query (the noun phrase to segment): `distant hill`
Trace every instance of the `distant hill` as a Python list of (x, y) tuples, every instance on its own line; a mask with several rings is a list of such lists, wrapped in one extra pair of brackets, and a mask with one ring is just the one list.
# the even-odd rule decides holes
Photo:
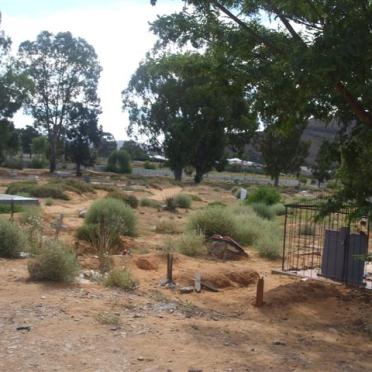
[[(332, 122), (327, 124), (319, 120), (310, 120), (309, 123), (302, 136), (302, 140), (306, 141), (310, 141), (311, 145), (310, 144), (309, 154), (306, 159), (306, 163), (310, 165), (314, 163), (316, 156), (321, 145), (323, 141), (327, 140), (331, 142), (334, 140), (339, 130), (339, 128), (336, 122)], [(262, 162), (262, 158), (260, 153), (256, 147), (261, 133), (257, 133), (255, 137), (250, 144), (245, 146), (244, 153), (246, 158), (251, 161), (258, 162)]]

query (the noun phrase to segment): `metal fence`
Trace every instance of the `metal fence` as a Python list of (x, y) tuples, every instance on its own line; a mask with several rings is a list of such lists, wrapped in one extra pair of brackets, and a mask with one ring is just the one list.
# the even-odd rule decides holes
[(369, 218), (359, 219), (353, 218), (353, 208), (345, 208), (336, 213), (332, 213), (321, 219), (319, 217), (320, 208), (319, 204), (296, 204), (286, 206), (283, 248), (282, 271), (291, 272), (301, 276), (316, 278), (326, 278), (358, 286), (365, 285), (372, 285), (372, 282), (366, 284), (367, 271), (366, 256), (371, 250), (369, 246)]

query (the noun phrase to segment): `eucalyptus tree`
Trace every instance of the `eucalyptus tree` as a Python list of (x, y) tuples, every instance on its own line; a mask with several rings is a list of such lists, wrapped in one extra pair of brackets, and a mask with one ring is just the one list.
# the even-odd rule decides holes
[[(213, 48), (217, 45), (230, 54), (236, 68), (247, 70), (255, 69), (257, 98), (266, 98), (265, 87), (274, 83), (272, 78), (276, 76), (285, 87), (292, 80), (293, 91), (282, 90), (289, 106), (300, 100), (305, 103), (312, 115), (327, 119), (334, 117), (350, 123), (354, 120), (359, 125), (372, 126), (372, 113), (370, 100), (372, 89), (372, 71), (370, 67), (372, 60), (372, 2), (368, 0), (299, 0), (295, 1), (281, 0), (220, 0), (214, 1), (188, 0), (183, 12), (159, 18), (151, 27), (160, 36), (159, 47), (174, 43), (181, 45), (192, 44), (192, 47)], [(261, 109), (273, 107), (269, 102), (261, 101)], [(155, 6), (156, 0), (150, 0)]]
[(153, 146), (161, 141), (176, 179), (181, 180), (183, 168), (188, 165), (194, 166), (196, 171), (195, 182), (201, 182), (205, 174), (209, 171), (223, 158), (225, 147), (229, 144), (243, 143), (251, 137), (257, 127), (256, 115), (250, 111), (245, 86), (237, 73), (229, 70), (220, 59), (211, 53), (187, 53), (164, 54), (160, 56), (150, 56), (141, 64), (131, 79), (127, 89), (123, 91), (123, 99), (124, 109), (128, 110), (130, 123), (129, 130), (130, 136), (136, 129), (140, 135), (148, 136)]
[(301, 136), (303, 132), (303, 126), (298, 124), (289, 124), (283, 121), (281, 125), (274, 124), (267, 127), (263, 132), (259, 141), (259, 146), (265, 165), (265, 169), (267, 173), (274, 181), (275, 186), (279, 186), (279, 178), (281, 173), (298, 173), (300, 168), (308, 154), (310, 143), (301, 140)]
[(34, 85), (34, 90), (27, 103), (27, 110), (33, 117), (36, 125), (43, 128), (47, 132), (50, 148), (50, 171), (54, 172), (56, 168), (57, 152), (57, 147), (65, 137), (70, 127), (74, 125), (72, 111), (79, 103), (88, 109), (96, 106), (100, 103), (97, 94), (97, 86), (101, 69), (94, 49), (86, 40), (74, 36), (69, 32), (60, 32), (55, 35), (43, 30), (34, 41), (24, 41), (19, 48), (19, 57), (25, 71), (31, 79)]

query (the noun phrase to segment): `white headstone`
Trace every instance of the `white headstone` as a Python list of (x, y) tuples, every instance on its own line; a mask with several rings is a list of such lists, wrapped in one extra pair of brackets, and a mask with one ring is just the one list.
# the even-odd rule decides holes
[(245, 200), (247, 197), (247, 190), (243, 188), (241, 188), (240, 191), (240, 200)]

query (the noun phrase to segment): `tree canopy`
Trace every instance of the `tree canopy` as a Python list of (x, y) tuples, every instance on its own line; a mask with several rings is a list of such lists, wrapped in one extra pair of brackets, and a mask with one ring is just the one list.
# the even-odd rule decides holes
[(97, 93), (97, 85), (101, 70), (93, 47), (81, 38), (76, 38), (69, 32), (61, 32), (55, 35), (44, 30), (37, 37), (35, 41), (24, 41), (19, 48), (19, 54), (25, 73), (31, 78), (34, 85), (34, 90), (27, 103), (28, 112), (32, 114), (36, 125), (43, 127), (47, 132), (50, 145), (50, 172), (54, 171), (56, 167), (57, 145), (66, 136), (66, 132), (69, 127), (74, 125), (72, 118), (77, 122), (81, 119), (71, 114), (77, 104), (83, 104), (87, 108), (97, 108), (99, 104)]
[(204, 174), (211, 170), (223, 157), (226, 144), (230, 143), (236, 145), (243, 143), (251, 136), (257, 127), (256, 116), (250, 111), (245, 92), (245, 87), (236, 73), (232, 73), (224, 63), (211, 53), (203, 54), (187, 52), (156, 56), (148, 55), (145, 62), (141, 64), (133, 76), (128, 87), (123, 93), (124, 108), (128, 110), (130, 122), (129, 133), (133, 133), (136, 128), (140, 134), (149, 136), (153, 145), (162, 140), (165, 152), (177, 180), (181, 178), (183, 168), (188, 165), (194, 166), (196, 170), (195, 182), (200, 182)]

